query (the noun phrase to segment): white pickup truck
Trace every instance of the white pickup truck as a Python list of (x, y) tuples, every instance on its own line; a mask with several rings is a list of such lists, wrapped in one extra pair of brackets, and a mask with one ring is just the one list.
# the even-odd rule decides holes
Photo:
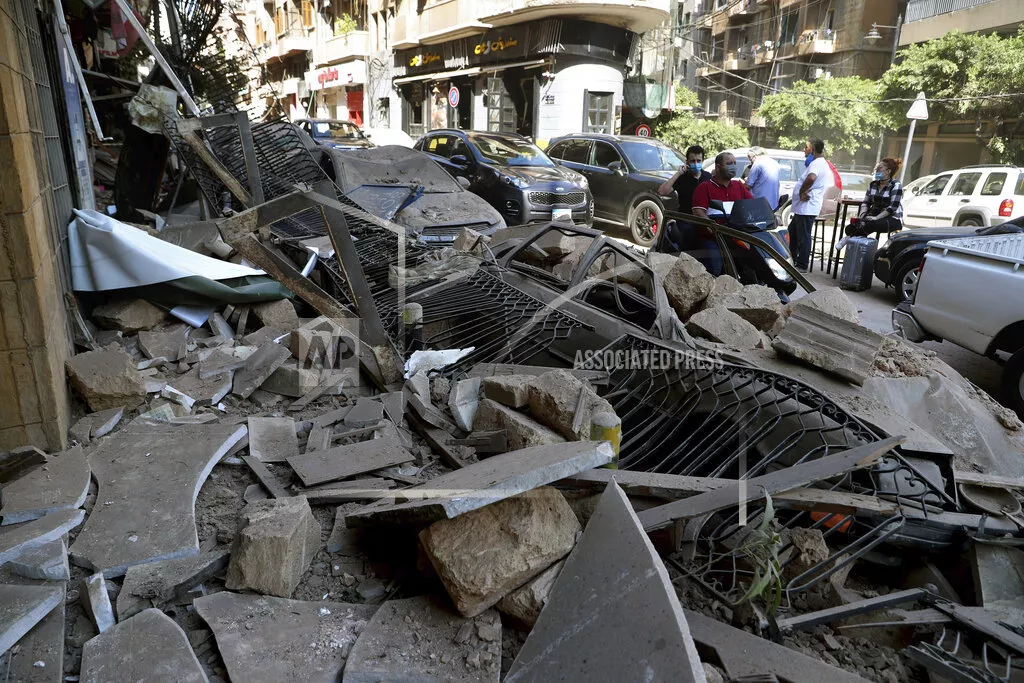
[(1003, 388), (1008, 405), (1024, 418), (1024, 234), (967, 237), (929, 242), (913, 298), (892, 311), (893, 328), (909, 341), (946, 340), (980, 354), (995, 358), (999, 352), (1011, 354), (1003, 369)]

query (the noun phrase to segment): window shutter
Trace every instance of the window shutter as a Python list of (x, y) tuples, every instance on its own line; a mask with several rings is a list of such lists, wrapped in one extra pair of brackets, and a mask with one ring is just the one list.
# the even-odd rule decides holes
[(584, 99), (582, 132), (590, 132), (589, 123), (590, 96), (588, 89), (584, 89), (583, 95)]

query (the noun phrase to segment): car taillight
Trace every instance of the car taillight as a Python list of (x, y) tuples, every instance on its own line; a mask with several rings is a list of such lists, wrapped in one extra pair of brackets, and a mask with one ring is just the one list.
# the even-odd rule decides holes
[(736, 245), (745, 250), (750, 250), (750, 245), (745, 242), (735, 238), (731, 239)]
[(1004, 199), (1001, 203), (999, 207), (999, 217), (1007, 217), (1011, 216), (1014, 206), (1014, 201), (1011, 199)]

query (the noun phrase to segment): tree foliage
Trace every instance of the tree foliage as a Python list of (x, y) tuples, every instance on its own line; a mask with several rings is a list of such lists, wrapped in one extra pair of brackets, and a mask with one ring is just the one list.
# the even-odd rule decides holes
[[(912, 99), (921, 91), (930, 99), (974, 98), (995, 94), (1024, 93), (1024, 28), (1017, 35), (1004, 38), (996, 34), (987, 35), (967, 34), (957, 31), (901, 51), (896, 65), (889, 69), (881, 80), (879, 94), (882, 99)], [(946, 102), (929, 102), (929, 119), (933, 121), (975, 121), (978, 142), (987, 147), (998, 162), (1024, 163), (1024, 141), (1013, 137), (1024, 134), (1024, 119), (1021, 115), (1024, 97), (1006, 97), (995, 99), (975, 99)], [(903, 125), (909, 101), (884, 103), (883, 110), (894, 126)], [(1006, 118), (1014, 118), (1016, 123), (1006, 124)]]
[(695, 117), (691, 111), (684, 111), (683, 108), (699, 109), (701, 105), (699, 98), (692, 90), (679, 86), (676, 90), (675, 102), (676, 110), (672, 116), (659, 120), (655, 127), (654, 136), (683, 153), (691, 145), (701, 145), (710, 157), (721, 150), (746, 146), (750, 143), (747, 131), (739, 126), (720, 122), (716, 120), (699, 118)]
[(677, 84), (675, 91), (675, 96), (674, 111), (679, 112), (685, 109), (697, 110), (702, 106), (698, 95), (693, 90)]
[(869, 149), (878, 140), (879, 132), (888, 122), (877, 102), (878, 86), (876, 82), (859, 77), (837, 78), (820, 78), (811, 83), (796, 81), (791, 89), (766, 96), (758, 112), (779, 135), (779, 146), (786, 148), (801, 148), (809, 136), (824, 139), (830, 151), (842, 150), (852, 155), (862, 150)]

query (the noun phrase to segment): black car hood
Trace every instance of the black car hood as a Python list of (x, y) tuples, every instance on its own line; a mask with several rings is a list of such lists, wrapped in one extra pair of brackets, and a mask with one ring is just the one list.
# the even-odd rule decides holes
[(337, 141), (327, 138), (316, 138), (315, 141), (324, 146), (336, 149), (356, 149), (371, 148), (375, 146), (368, 140), (360, 140), (356, 139), (343, 141)]
[(492, 166), (499, 174), (520, 179), (530, 184), (549, 182), (563, 182), (577, 184), (581, 180), (582, 176), (570, 170), (559, 166), (547, 167), (523, 166)]
[(925, 228), (915, 228), (902, 231), (890, 237), (891, 242), (913, 241), (915, 242), (971, 236), (979, 229), (975, 226), (949, 226), (947, 227)]

